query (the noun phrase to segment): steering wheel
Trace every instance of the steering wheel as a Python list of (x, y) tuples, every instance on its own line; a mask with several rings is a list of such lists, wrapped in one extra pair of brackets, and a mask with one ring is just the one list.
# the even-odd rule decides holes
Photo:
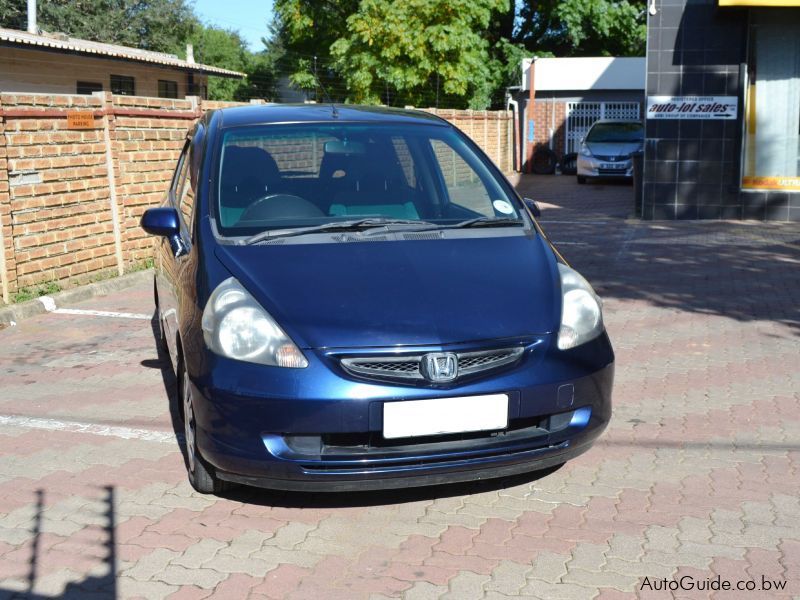
[(325, 216), (323, 212), (315, 205), (302, 197), (290, 194), (277, 193), (265, 196), (257, 200), (248, 206), (240, 217), (240, 221), (256, 220), (270, 218), (297, 218)]

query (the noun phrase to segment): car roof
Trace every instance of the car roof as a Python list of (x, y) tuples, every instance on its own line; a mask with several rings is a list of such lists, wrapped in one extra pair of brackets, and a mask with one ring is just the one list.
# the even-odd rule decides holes
[(223, 128), (276, 123), (321, 122), (383, 122), (451, 126), (445, 120), (423, 111), (373, 106), (317, 104), (273, 104), (271, 105), (251, 105), (227, 108), (216, 110), (218, 121)]

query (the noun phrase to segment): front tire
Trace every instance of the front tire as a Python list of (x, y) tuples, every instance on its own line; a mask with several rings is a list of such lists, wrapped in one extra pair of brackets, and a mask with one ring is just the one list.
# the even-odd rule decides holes
[(201, 494), (215, 494), (228, 490), (231, 484), (217, 478), (213, 472), (213, 468), (207, 465), (199, 453), (196, 441), (196, 424), (191, 384), (185, 367), (181, 360), (180, 399), (182, 403), (186, 454), (186, 463), (189, 481), (193, 488)]

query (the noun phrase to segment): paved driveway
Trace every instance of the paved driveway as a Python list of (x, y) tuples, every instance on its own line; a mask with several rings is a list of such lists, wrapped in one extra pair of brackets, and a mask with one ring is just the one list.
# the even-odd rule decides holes
[(655, 591), (676, 584), (715, 582), (756, 586), (753, 592), (718, 592), (719, 598), (800, 596), (800, 352), (800, 226), (744, 223), (629, 223), (631, 188), (623, 185), (577, 186), (572, 178), (525, 177), (519, 189), (543, 202), (545, 227), (567, 257), (604, 295), (607, 325), (617, 352), (615, 417), (595, 449), (557, 471), (476, 485), (338, 496), (277, 493), (240, 489), (225, 498), (198, 496), (188, 486), (171, 416), (173, 380), (157, 351), (151, 324), (152, 289), (145, 285), (70, 307), (93, 312), (48, 314), (0, 331), (0, 597), (155, 598), (485, 598), (706, 598), (708, 591)]

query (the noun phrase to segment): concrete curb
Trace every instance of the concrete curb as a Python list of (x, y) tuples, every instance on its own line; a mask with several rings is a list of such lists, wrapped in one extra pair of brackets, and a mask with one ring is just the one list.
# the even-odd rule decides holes
[(59, 292), (55, 294), (0, 308), (0, 329), (15, 324), (20, 321), (34, 316), (50, 312), (56, 308), (97, 297), (106, 295), (112, 292), (128, 288), (152, 280), (153, 276), (153, 269), (145, 270)]

